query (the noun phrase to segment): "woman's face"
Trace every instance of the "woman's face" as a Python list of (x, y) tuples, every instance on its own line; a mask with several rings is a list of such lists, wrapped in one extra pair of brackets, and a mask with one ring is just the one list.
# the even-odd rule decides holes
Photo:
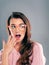
[(23, 21), (23, 20), (19, 18), (15, 19), (17, 18), (13, 18), (10, 20), (10, 24), (9, 27), (12, 37), (15, 37), (18, 42), (21, 42), (23, 39), (25, 35), (26, 31), (26, 26)]

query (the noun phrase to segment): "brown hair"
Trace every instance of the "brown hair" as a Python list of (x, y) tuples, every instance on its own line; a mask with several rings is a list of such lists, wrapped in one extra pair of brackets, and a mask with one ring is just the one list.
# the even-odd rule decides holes
[[(23, 40), (22, 41), (19, 51), (21, 55), (21, 56), (18, 60), (16, 64), (19, 65), (30, 65), (31, 63), (32, 58), (30, 61), (29, 57), (33, 54), (33, 44), (34, 46), (33, 42), (30, 41), (31, 35), (30, 30), (31, 32), (31, 29), (30, 24), (28, 19), (23, 13), (19, 12), (14, 12), (9, 16), (7, 24), (9, 27), (10, 23), (10, 19), (13, 18), (21, 18), (23, 20), (24, 24), (26, 24), (27, 25), (26, 30), (25, 36)], [(9, 35), (11, 34), (11, 33), (8, 27)]]

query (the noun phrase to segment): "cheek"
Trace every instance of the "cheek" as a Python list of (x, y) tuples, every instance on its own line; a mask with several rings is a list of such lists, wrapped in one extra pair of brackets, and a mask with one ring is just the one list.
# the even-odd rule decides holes
[(20, 32), (22, 33), (20, 34), (25, 35), (26, 30), (24, 30)]

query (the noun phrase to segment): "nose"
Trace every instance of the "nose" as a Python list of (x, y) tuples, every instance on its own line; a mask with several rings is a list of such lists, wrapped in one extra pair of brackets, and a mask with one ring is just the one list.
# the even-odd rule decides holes
[(15, 31), (16, 31), (17, 34), (19, 32), (19, 28), (17, 26)]

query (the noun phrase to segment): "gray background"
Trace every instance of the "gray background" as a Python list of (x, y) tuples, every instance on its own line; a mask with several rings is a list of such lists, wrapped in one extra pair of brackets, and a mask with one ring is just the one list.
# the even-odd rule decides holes
[(46, 65), (49, 65), (49, 54), (48, 56), (49, 52), (48, 49), (49, 51), (49, 33), (48, 35), (49, 31), (49, 28), (48, 30), (49, 26), (49, 1), (47, 0), (0, 0), (0, 50), (2, 47), (2, 41), (3, 39), (7, 40), (8, 37), (7, 32), (6, 26), (6, 22), (8, 18), (11, 13), (11, 12), (15, 11), (19, 11), (23, 13), (29, 18), (32, 29), (31, 31), (32, 35), (31, 39), (35, 41), (36, 41), (40, 42), (43, 46), (44, 54), (46, 58), (47, 62), (46, 60)]

